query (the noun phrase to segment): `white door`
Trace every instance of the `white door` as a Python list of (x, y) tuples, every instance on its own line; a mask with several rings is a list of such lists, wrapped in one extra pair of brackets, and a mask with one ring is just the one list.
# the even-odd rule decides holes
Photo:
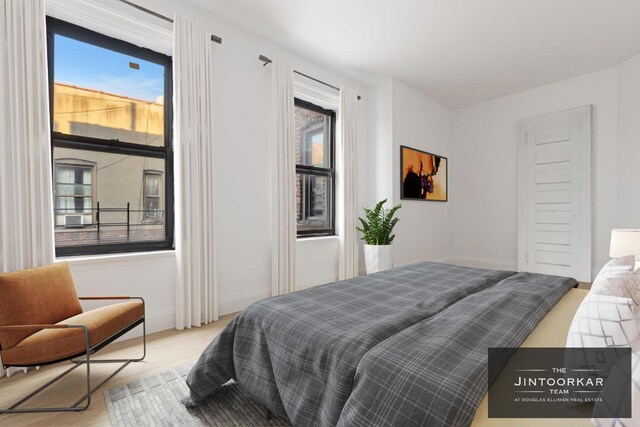
[(519, 238), (518, 269), (524, 271), (572, 277), (579, 281), (591, 282), (591, 125), (592, 107), (587, 106), (570, 110), (523, 120), (519, 124)]

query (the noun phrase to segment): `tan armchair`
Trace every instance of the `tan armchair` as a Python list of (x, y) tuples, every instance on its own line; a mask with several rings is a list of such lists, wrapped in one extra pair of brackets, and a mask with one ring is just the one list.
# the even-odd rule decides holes
[[(89, 408), (92, 393), (130, 363), (143, 360), (146, 355), (146, 336), (144, 299), (137, 297), (120, 296), (104, 297), (78, 297), (68, 263), (63, 263), (10, 273), (0, 274), (0, 354), (4, 368), (12, 366), (38, 366), (70, 360), (73, 366), (55, 378), (6, 409), (0, 409), (0, 413), (66, 411), (81, 411)], [(53, 408), (17, 408), (23, 403), (81, 365), (86, 365), (87, 393), (69, 407)], [(141, 358), (127, 359), (90, 360), (92, 355), (138, 325), (143, 326), (143, 354)], [(91, 387), (90, 368), (91, 363), (121, 363), (120, 367), (97, 386)], [(126, 301), (83, 312), (80, 300), (121, 300)]]

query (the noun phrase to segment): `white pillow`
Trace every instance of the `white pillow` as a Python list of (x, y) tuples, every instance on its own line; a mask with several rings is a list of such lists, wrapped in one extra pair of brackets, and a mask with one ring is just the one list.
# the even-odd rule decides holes
[(624, 266), (630, 267), (632, 271), (635, 267), (635, 255), (625, 255), (627, 256), (615, 257), (617, 258), (613, 258), (606, 264), (608, 265), (616, 267), (626, 267)]
[(598, 285), (598, 283), (614, 277), (619, 276), (627, 272), (633, 272), (635, 265), (635, 255), (630, 255), (628, 256), (613, 258), (604, 265), (592, 283), (592, 288)]
[(629, 347), (639, 335), (638, 326), (635, 315), (635, 305), (632, 299), (594, 293), (590, 292), (580, 305), (574, 317), (568, 334), (566, 347)]
[[(634, 343), (639, 341), (639, 325), (635, 313), (636, 306), (632, 299), (608, 295), (601, 295), (591, 291), (582, 302), (574, 316), (568, 335), (566, 347), (575, 348), (604, 347), (608, 348), (629, 347)], [(570, 352), (565, 356), (565, 366), (568, 370), (583, 369), (594, 369), (606, 362), (599, 359), (594, 352), (585, 352), (581, 359), (579, 353)], [(581, 391), (577, 390), (571, 393), (576, 398)], [(591, 391), (593, 389), (585, 386), (580, 390)]]
[(591, 288), (591, 292), (595, 294), (606, 295), (632, 299), (635, 305), (640, 305), (640, 296), (638, 292), (638, 275), (634, 272), (628, 271), (621, 273), (607, 279), (594, 281), (594, 283)]

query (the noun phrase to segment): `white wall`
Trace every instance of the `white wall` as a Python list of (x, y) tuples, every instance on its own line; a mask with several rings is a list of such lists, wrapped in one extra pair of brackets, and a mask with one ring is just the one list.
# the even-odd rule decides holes
[[(451, 238), (452, 216), (451, 203), (431, 202), (412, 200), (400, 200), (400, 146), (405, 145), (447, 157), (452, 156), (452, 132), (453, 114), (450, 109), (403, 83), (394, 79), (392, 83), (392, 112), (393, 142), (392, 155), (389, 159), (393, 162), (391, 179), (394, 203), (402, 203), (402, 207), (398, 212), (399, 222), (395, 229), (394, 265), (398, 266), (420, 261), (445, 261), (451, 258)], [(450, 165), (456, 158), (450, 158)]]
[(369, 116), (368, 123), (370, 124), (371, 142), (373, 149), (369, 150), (369, 168), (368, 172), (369, 180), (368, 187), (370, 198), (373, 202), (385, 199), (394, 200), (393, 166), (389, 160), (393, 158), (393, 116), (392, 112), (393, 102), (392, 93), (393, 79), (388, 77), (379, 79), (369, 87)]
[(394, 231), (396, 235), (393, 252), (394, 267), (420, 261), (445, 261), (451, 258), (451, 204), (446, 203), (405, 200), (400, 199), (401, 172), (400, 167), (400, 145), (406, 145), (447, 157), (451, 154), (453, 114), (451, 110), (395, 78), (379, 78), (369, 89), (369, 122), (371, 126), (371, 143), (374, 148), (369, 153), (369, 190), (371, 205), (380, 200), (388, 199), (386, 209), (401, 202), (402, 208), (396, 213), (400, 220)]
[(517, 127), (520, 119), (591, 104), (594, 106), (593, 129), (593, 255), (592, 268), (595, 273), (608, 259), (609, 230), (617, 224), (618, 194), (618, 68), (614, 67), (454, 111), (453, 159), (450, 163), (450, 198), (453, 209), (453, 257), (455, 261), (489, 267), (516, 269), (517, 263)]
[(335, 237), (318, 237), (314, 238), (298, 239), (296, 247), (296, 285), (299, 290), (326, 283), (333, 282), (338, 280), (338, 269), (339, 239)]
[[(131, 255), (115, 255), (93, 258), (73, 259), (72, 264), (72, 270), (79, 296), (138, 296), (145, 298), (146, 308), (147, 327), (149, 331), (158, 331), (175, 327), (175, 257), (172, 251)], [(83, 308), (88, 309), (107, 304), (103, 302), (83, 302)]]
[(618, 135), (619, 139), (618, 148), (618, 220), (615, 227), (622, 228), (640, 228), (640, 193), (638, 189), (638, 183), (640, 183), (640, 169), (637, 164), (640, 157), (640, 55), (636, 55), (619, 66), (619, 102)]
[[(269, 130), (270, 82), (270, 69), (258, 61), (258, 56), (280, 54), (292, 62), (295, 68), (334, 85), (346, 84), (356, 88), (363, 99), (359, 105), (360, 137), (360, 180), (363, 191), (359, 198), (360, 206), (370, 199), (364, 184), (369, 170), (367, 162), (367, 86), (359, 82), (360, 76), (342, 71), (336, 71), (308, 60), (252, 33), (185, 2), (139, 0), (138, 4), (170, 17), (176, 11), (197, 18), (210, 26), (215, 34), (223, 38), (223, 45), (214, 45), (215, 74), (214, 127), (216, 238), (220, 313), (224, 314), (240, 310), (255, 301), (271, 295), (271, 210)], [(72, 260), (72, 268), (80, 294), (110, 294), (119, 293), (144, 296), (147, 301), (147, 311), (155, 320), (149, 324), (151, 332), (174, 325), (176, 261), (172, 252), (141, 256), (96, 257), (92, 259)], [(300, 244), (297, 278), (301, 288), (337, 279), (337, 240), (318, 239)], [(109, 1), (109, 6), (158, 25), (164, 25), (162, 21), (139, 12), (119, 2)], [(314, 260), (305, 261), (311, 253)]]

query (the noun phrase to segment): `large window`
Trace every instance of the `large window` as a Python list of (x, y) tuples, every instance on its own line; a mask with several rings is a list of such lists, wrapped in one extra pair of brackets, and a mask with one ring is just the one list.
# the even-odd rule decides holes
[(335, 235), (334, 217), (335, 195), (334, 145), (335, 135), (335, 112), (296, 98), (295, 105), (296, 174), (296, 191), (297, 233), (299, 237), (330, 235)]
[(171, 66), (170, 57), (48, 17), (47, 25), (54, 196), (56, 255), (72, 255), (167, 249), (173, 248), (173, 204)]

